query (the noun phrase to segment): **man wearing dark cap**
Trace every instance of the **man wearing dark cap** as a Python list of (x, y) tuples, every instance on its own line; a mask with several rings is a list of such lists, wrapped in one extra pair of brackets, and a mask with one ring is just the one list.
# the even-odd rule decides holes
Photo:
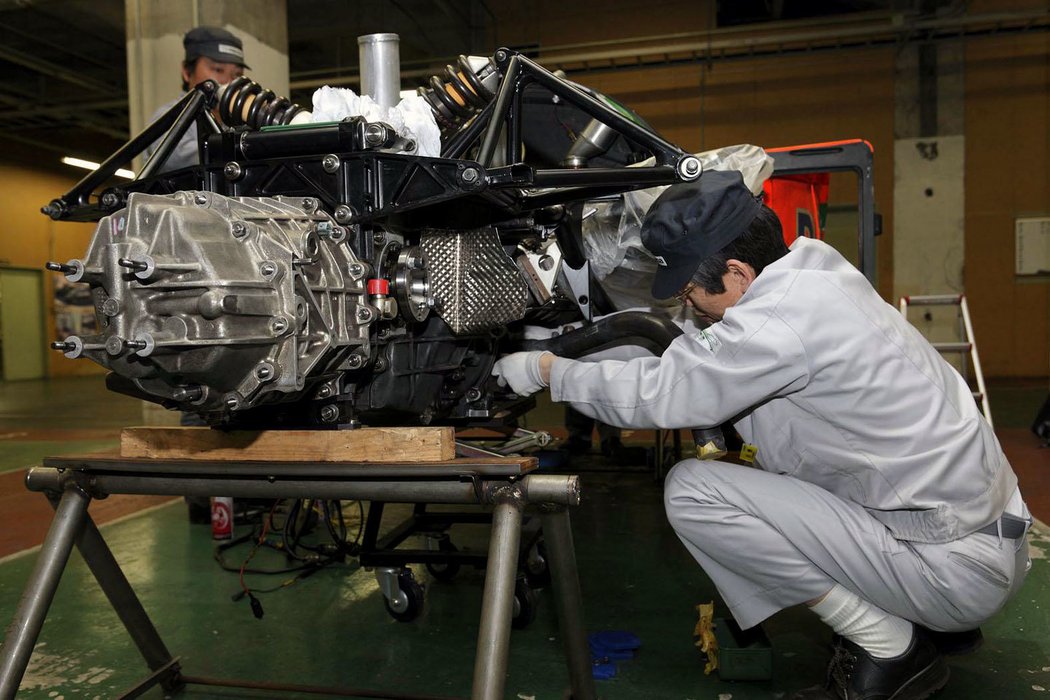
[[(185, 56), (181, 66), (182, 88), (184, 93), (209, 78), (222, 86), (241, 76), (248, 67), (245, 63), (242, 41), (229, 31), (215, 27), (200, 26), (190, 30), (183, 37)], [(192, 124), (170, 155), (162, 170), (168, 171), (199, 164), (196, 124)], [(151, 116), (150, 123), (168, 111), (181, 97), (163, 106)], [(151, 154), (159, 145), (159, 139), (147, 149), (147, 155)]]
[(711, 427), (731, 420), (746, 444), (740, 455), (756, 467), (692, 459), (678, 463), (665, 480), (665, 508), (675, 532), (713, 581), (742, 629), (753, 626), (783, 608), (806, 602), (834, 631), (834, 653), (824, 685), (800, 691), (794, 698), (919, 700), (946, 685), (949, 671), (941, 654), (974, 650), (981, 640), (978, 626), (1000, 609), (1019, 588), (1030, 566), (1025, 535), (1031, 519), (1011, 468), (963, 379), (839, 253), (821, 241), (801, 238), (786, 249), (776, 215), (752, 196), (736, 172), (707, 172), (696, 182), (671, 186), (656, 201), (643, 222), (642, 241), (660, 263), (652, 288), (655, 298), (677, 297), (711, 324), (706, 329), (677, 338), (662, 356), (588, 363), (559, 358), (549, 353), (516, 353), (500, 360), (492, 372), (521, 395), (549, 386), (553, 398), (607, 423), (633, 428)]

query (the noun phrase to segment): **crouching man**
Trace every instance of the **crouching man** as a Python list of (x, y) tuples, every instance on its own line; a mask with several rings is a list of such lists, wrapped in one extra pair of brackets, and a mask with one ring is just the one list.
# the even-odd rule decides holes
[(980, 640), (979, 625), (998, 611), (1019, 588), (1030, 566), (1025, 536), (1031, 520), (1014, 474), (964, 380), (839, 253), (820, 241), (802, 238), (786, 248), (776, 215), (754, 198), (735, 172), (707, 172), (696, 182), (668, 187), (649, 211), (642, 228), (642, 241), (661, 263), (652, 285), (655, 298), (676, 297), (712, 325), (676, 339), (661, 357), (584, 363), (544, 353), (516, 353), (499, 360), (493, 373), (520, 395), (550, 387), (552, 398), (606, 423), (629, 428), (680, 428), (716, 426), (730, 420), (755, 453), (754, 468), (719, 462), (682, 461), (668, 474), (665, 487), (665, 511), (679, 538), (713, 581), (741, 628), (749, 628), (785, 607), (806, 603), (835, 633), (833, 655), (824, 685), (799, 691), (795, 698), (920, 700), (943, 687), (949, 678), (943, 654), (974, 649)]

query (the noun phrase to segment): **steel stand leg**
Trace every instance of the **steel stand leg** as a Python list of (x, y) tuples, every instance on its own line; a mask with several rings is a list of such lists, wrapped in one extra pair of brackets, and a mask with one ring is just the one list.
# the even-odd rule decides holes
[(595, 700), (597, 696), (591, 669), (591, 658), (583, 621), (582, 600), (568, 509), (560, 508), (555, 510), (547, 509), (542, 512), (542, 525), (556, 602), (559, 625), (564, 642), (573, 700)]
[(485, 580), (472, 692), (472, 700), (499, 700), (503, 698), (507, 670), (516, 572), (520, 540), (523, 504), (515, 498), (509, 498), (495, 505)]
[(91, 517), (85, 514), (82, 528), (75, 541), (79, 551), (152, 672), (167, 666), (171, 667), (164, 673), (160, 674), (159, 681), (164, 689), (173, 690), (181, 686), (178, 665), (172, 663), (173, 659), (152, 622)]
[(18, 689), (27, 667), (35, 644), (56, 591), (63, 571), (68, 561), (75, 539), (83, 524), (91, 497), (77, 487), (66, 487), (56, 508), (56, 513), (42, 546), (34, 569), (27, 583), (13, 620), (7, 630), (0, 662), (0, 698), (12, 698)]

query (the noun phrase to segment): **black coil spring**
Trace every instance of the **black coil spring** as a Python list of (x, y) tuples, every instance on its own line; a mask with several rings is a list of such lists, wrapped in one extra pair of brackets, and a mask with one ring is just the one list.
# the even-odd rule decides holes
[[(266, 89), (250, 79), (242, 76), (231, 82), (225, 89), (219, 102), (219, 115), (222, 122), (228, 126), (247, 126), (254, 129), (268, 126), (289, 124), (296, 115), (304, 111), (303, 107), (282, 96), (278, 96), (271, 90)], [(245, 106), (250, 103), (245, 114)]]
[(443, 130), (450, 130), (458, 128), (492, 101), (495, 95), (484, 85), (465, 55), (459, 55), (456, 68), (447, 64), (443, 77), (434, 74), (428, 82), (429, 88), (421, 87), (417, 91), (430, 105), (438, 123)]

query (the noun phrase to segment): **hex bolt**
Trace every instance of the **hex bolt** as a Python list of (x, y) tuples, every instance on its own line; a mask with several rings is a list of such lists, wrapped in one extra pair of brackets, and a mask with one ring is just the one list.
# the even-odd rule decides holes
[(267, 380), (271, 378), (273, 374), (273, 370), (271, 366), (267, 364), (264, 364), (255, 369), (255, 375), (259, 380), (263, 381)]
[(200, 205), (206, 205), (208, 202), (208, 198), (207, 194), (203, 193), (197, 193), (194, 197), (195, 204)]
[(349, 223), (349, 222), (353, 215), (352, 209), (348, 205), (342, 204), (335, 208), (334, 213), (334, 217), (337, 222), (344, 224)]
[(359, 262), (353, 262), (348, 264), (347, 271), (350, 276), (356, 279), (363, 277), (365, 273), (365, 266)]
[(275, 334), (280, 334), (286, 331), (288, 327), (288, 320), (282, 317), (272, 319), (270, 326), (271, 331)]
[(118, 336), (110, 336), (105, 343), (105, 348), (108, 354), (112, 356), (119, 356), (124, 350), (124, 339)]
[(688, 180), (692, 180), (699, 176), (702, 170), (702, 166), (698, 158), (694, 156), (685, 156), (678, 162), (677, 167), (678, 174), (684, 179)]
[(371, 322), (373, 318), (373, 313), (370, 307), (365, 306), (361, 306), (357, 308), (356, 317), (361, 324), (366, 324)]
[(380, 231), (378, 231), (373, 234), (373, 242), (377, 244), (381, 244), (385, 243), (386, 239), (386, 235)]
[(333, 174), (338, 171), (341, 164), (341, 160), (336, 154), (326, 154), (322, 160), (322, 168), (326, 173)]
[(272, 277), (277, 274), (277, 267), (275, 263), (271, 261), (266, 261), (261, 263), (259, 268), (262, 275), (267, 278)]
[(466, 400), (469, 402), (476, 402), (482, 398), (482, 394), (481, 390), (476, 387), (471, 387), (473, 388), (468, 389), (465, 395)]
[(224, 403), (226, 407), (230, 410), (235, 410), (239, 407), (240, 403), (239, 398), (235, 395), (230, 394), (224, 399)]
[(479, 173), (477, 169), (473, 167), (466, 167), (462, 172), (460, 176), (462, 180), (466, 183), (473, 183), (477, 181), (479, 177)]
[(233, 182), (242, 176), (243, 172), (242, 166), (238, 162), (232, 161), (225, 164), (223, 169), (223, 173), (226, 179)]
[(121, 199), (119, 195), (113, 192), (106, 192), (101, 196), (100, 202), (103, 207), (111, 209), (120, 206)]
[(507, 55), (505, 51), (500, 50), (500, 51), (495, 52), (494, 57), (497, 62), (502, 62), (507, 59)]
[(349, 369), (358, 369), (364, 365), (364, 358), (359, 354), (354, 354), (350, 355), (347, 359), (347, 365)]
[(111, 297), (108, 298), (102, 303), (101, 308), (102, 313), (106, 316), (111, 317), (118, 315), (121, 309), (120, 304), (117, 299)]
[(317, 202), (312, 198), (307, 197), (302, 200), (301, 205), (303, 210), (309, 213), (314, 211), (317, 207)]
[(329, 404), (321, 408), (320, 417), (323, 422), (330, 423), (335, 422), (339, 416), (339, 409), (334, 405)]
[(248, 227), (246, 223), (241, 221), (234, 221), (231, 225), (231, 230), (234, 237), (238, 238), (242, 238), (248, 234)]
[(326, 384), (320, 387), (316, 395), (320, 398), (329, 398), (332, 394), (332, 387)]

